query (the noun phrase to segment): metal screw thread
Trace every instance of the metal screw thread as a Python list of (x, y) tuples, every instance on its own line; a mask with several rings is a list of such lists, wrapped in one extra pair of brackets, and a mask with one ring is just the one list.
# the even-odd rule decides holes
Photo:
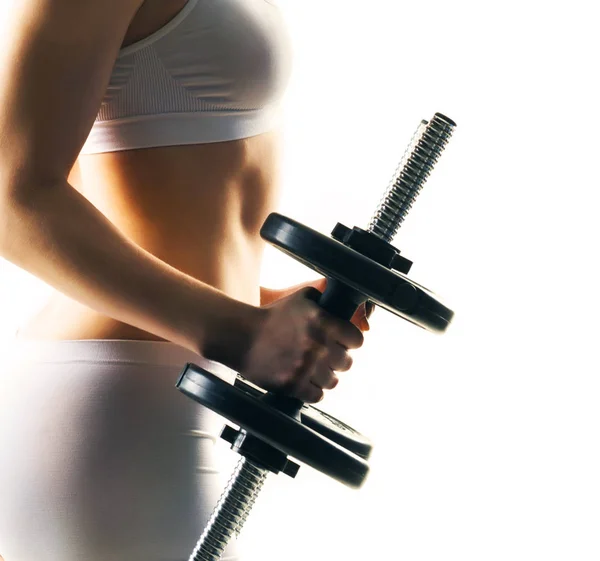
[(395, 236), (447, 144), (457, 124), (440, 113), (436, 113), (430, 122), (422, 121), (414, 135), (398, 167), (379, 207), (369, 224), (368, 231), (389, 243)]
[(219, 561), (232, 535), (239, 533), (264, 483), (269, 471), (255, 464), (246, 458), (242, 457), (218, 503), (214, 510), (206, 527), (188, 561)]

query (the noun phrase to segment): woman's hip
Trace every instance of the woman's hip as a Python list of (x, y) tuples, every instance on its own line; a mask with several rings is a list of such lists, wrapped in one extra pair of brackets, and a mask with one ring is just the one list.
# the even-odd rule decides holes
[(0, 553), (7, 559), (55, 558), (65, 561), (77, 559), (112, 561), (187, 559), (219, 496), (226, 478), (213, 449), (223, 420), (177, 391), (175, 384), (186, 362), (206, 363), (203, 358), (168, 342), (92, 340), (86, 341), (22, 341), (13, 351), (9, 366), (0, 376), (0, 447), (3, 459), (0, 465)]

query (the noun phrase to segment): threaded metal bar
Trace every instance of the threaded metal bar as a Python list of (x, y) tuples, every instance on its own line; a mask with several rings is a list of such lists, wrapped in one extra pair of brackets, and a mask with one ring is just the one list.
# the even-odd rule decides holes
[(214, 510), (206, 527), (188, 561), (219, 561), (229, 541), (233, 535), (239, 533), (264, 483), (269, 471), (255, 464), (246, 458), (242, 457), (218, 503)]
[(440, 113), (436, 113), (430, 122), (422, 121), (411, 141), (397, 169), (380, 205), (369, 223), (368, 231), (389, 243), (394, 238), (447, 144), (457, 124)]

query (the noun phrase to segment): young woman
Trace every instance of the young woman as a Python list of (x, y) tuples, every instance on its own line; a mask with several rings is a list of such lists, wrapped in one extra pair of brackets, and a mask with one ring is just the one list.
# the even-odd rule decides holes
[[(0, 550), (6, 561), (158, 561), (187, 559), (223, 487), (212, 453), (212, 442), (221, 424), (216, 416), (175, 391), (174, 383), (185, 362), (195, 362), (232, 381), (236, 371), (258, 384), (315, 403), (339, 382), (335, 372), (349, 370), (352, 361), (348, 351), (359, 348), (368, 325), (364, 308), (348, 323), (323, 313), (314, 301), (325, 281), (275, 291), (258, 286), (263, 244), (258, 232), (267, 215), (276, 209), (279, 189), (279, 107), (291, 70), (291, 50), (279, 7), (269, 0), (20, 0), (9, 8), (0, 53), (0, 255), (50, 285), (55, 290), (42, 310), (17, 334), (13, 356), (0, 371)], [(237, 558), (232, 546), (225, 558)]]

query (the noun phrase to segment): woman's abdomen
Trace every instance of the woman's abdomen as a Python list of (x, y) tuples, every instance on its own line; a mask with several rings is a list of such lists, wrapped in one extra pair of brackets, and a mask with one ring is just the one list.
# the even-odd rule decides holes
[[(264, 245), (258, 232), (269, 213), (275, 210), (279, 193), (279, 134), (274, 132), (236, 141), (192, 146), (178, 146), (82, 156), (68, 180), (131, 240), (160, 259), (187, 274), (221, 290), (229, 296), (252, 305), (260, 305), (259, 278)], [(19, 338), (38, 340), (105, 339), (164, 340), (159, 337), (105, 316), (54, 291), (43, 309), (27, 325), (20, 327)]]

